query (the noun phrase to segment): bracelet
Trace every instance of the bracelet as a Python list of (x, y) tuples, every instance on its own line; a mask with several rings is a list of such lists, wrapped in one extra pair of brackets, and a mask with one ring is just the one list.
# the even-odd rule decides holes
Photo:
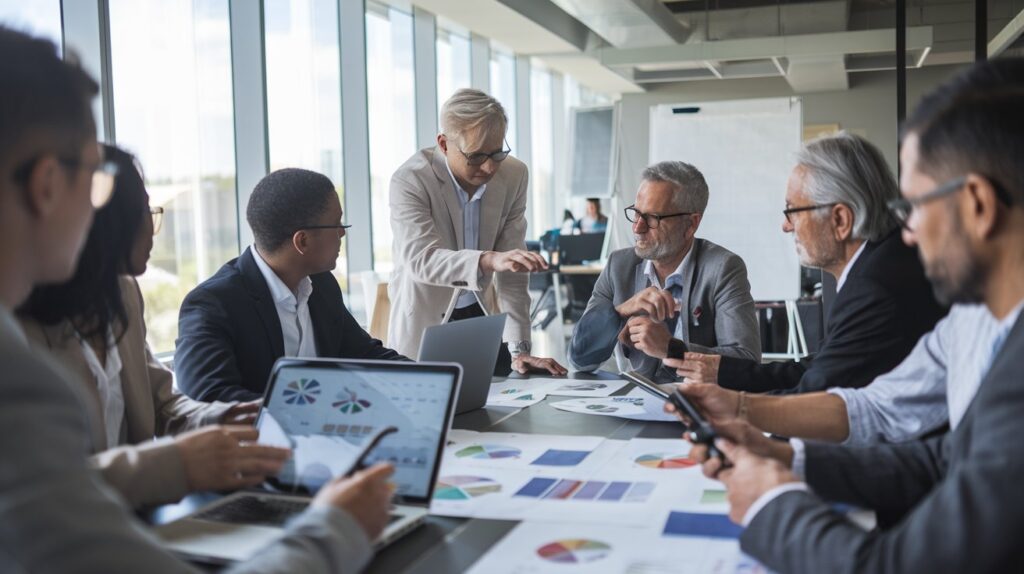
[(743, 391), (739, 391), (739, 399), (737, 407), (736, 418), (740, 420), (747, 420), (748, 405), (746, 399), (747, 392)]

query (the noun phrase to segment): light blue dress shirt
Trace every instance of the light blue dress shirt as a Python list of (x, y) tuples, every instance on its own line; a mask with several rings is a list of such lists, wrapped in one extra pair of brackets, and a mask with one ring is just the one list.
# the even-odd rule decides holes
[[(480, 217), (481, 200), (486, 190), (486, 184), (479, 187), (472, 197), (462, 188), (453, 174), (446, 158), (445, 162), (459, 201), (462, 210), (463, 228), (463, 249), (479, 249)], [(456, 304), (457, 309), (465, 308), (477, 303), (477, 299), (473, 292), (463, 291)]]

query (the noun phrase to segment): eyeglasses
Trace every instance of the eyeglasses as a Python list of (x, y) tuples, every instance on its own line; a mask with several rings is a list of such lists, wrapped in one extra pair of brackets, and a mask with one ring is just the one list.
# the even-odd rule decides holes
[(334, 229), (338, 230), (340, 236), (342, 231), (352, 227), (352, 224), (337, 224), (335, 225), (315, 225), (307, 226), (303, 227), (296, 231), (306, 230), (325, 229)]
[(164, 212), (164, 207), (152, 207), (149, 211), (150, 215), (152, 219), (153, 227), (153, 234), (154, 236), (158, 234), (162, 227), (162, 224)]
[[(117, 164), (110, 162), (102, 162), (93, 170), (90, 188), (90, 201), (94, 209), (99, 209), (106, 205), (111, 199), (118, 170)], [(27, 161), (14, 171), (14, 180), (24, 185), (27, 181), (30, 174), (35, 165), (44, 155), (40, 155)], [(75, 157), (57, 157), (58, 161), (68, 169), (79, 169), (83, 163), (82, 159)]]
[(682, 212), (665, 215), (644, 213), (636, 209), (634, 205), (623, 209), (628, 222), (635, 223), (643, 219), (644, 224), (650, 229), (654, 229), (658, 228), (662, 220), (670, 218), (696, 214), (692, 212)]
[(505, 145), (505, 149), (488, 154), (488, 153), (479, 152), (468, 154), (456, 145), (456, 147), (465, 157), (469, 165), (476, 166), (483, 165), (489, 158), (498, 163), (503, 161), (507, 158), (511, 151), (510, 146), (508, 146), (507, 140), (503, 140)]
[(820, 204), (805, 206), (787, 208), (783, 210), (783, 214), (789, 224), (793, 224), (791, 214), (796, 213), (832, 207), (838, 204), (838, 202), (831, 202), (833, 203)]
[(931, 191), (918, 197), (909, 199), (905, 198), (895, 199), (887, 202), (887, 206), (890, 212), (903, 228), (912, 232), (909, 222), (915, 208), (923, 204), (945, 196), (950, 195), (964, 189), (966, 181), (966, 176), (961, 176), (948, 181), (940, 185)]

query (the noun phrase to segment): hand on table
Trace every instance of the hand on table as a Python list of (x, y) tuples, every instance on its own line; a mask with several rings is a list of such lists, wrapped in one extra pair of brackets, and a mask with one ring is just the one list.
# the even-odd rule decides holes
[(225, 425), (251, 425), (255, 423), (262, 405), (262, 399), (258, 399), (253, 401), (236, 403), (227, 410), (222, 416), (220, 422)]
[(660, 322), (674, 316), (678, 313), (679, 304), (672, 296), (670, 291), (651, 286), (639, 292), (615, 308), (620, 317), (627, 318), (644, 314)]
[(192, 491), (216, 490), (234, 490), (259, 484), (267, 477), (278, 473), (290, 455), (289, 449), (259, 445), (254, 442), (258, 439), (258, 431), (250, 426), (226, 426), (214, 425), (187, 432), (175, 437), (174, 441), (182, 458), (188, 487)]
[(315, 506), (330, 506), (348, 512), (363, 529), (371, 541), (376, 540), (383, 531), (388, 522), (392, 497), (395, 489), (394, 484), (388, 481), (394, 472), (394, 466), (389, 463), (378, 463), (368, 468), (357, 472), (348, 478), (340, 477), (329, 482), (320, 489), (310, 505)]
[(717, 384), (719, 368), (721, 361), (721, 355), (686, 352), (683, 359), (664, 359), (663, 364), (667, 367), (676, 369), (677, 376), (683, 377), (683, 382)]
[(520, 354), (513, 357), (512, 362), (512, 369), (521, 374), (526, 374), (530, 372), (548, 373), (557, 376), (564, 376), (568, 373), (567, 369), (551, 358), (536, 357), (528, 354)]

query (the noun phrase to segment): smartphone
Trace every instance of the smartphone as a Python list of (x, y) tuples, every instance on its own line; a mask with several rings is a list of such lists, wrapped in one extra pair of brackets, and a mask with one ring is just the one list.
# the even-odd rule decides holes
[(683, 423), (687, 431), (687, 437), (696, 444), (702, 444), (707, 446), (709, 450), (709, 455), (717, 457), (724, 461), (724, 456), (714, 444), (716, 436), (715, 431), (688, 399), (676, 387), (670, 392), (665, 391), (662, 387), (634, 370), (620, 374), (643, 390), (659, 398), (664, 401), (671, 402), (677, 411), (690, 420), (689, 424)]

